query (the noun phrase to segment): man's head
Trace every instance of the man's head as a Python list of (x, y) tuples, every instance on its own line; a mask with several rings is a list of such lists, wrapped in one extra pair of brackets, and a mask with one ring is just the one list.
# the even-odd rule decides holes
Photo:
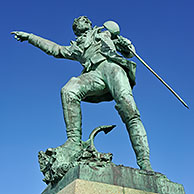
[(90, 20), (85, 16), (81, 16), (79, 17), (74, 19), (73, 25), (72, 27), (74, 32), (76, 36), (80, 36), (81, 35), (86, 31), (92, 29), (92, 24)]

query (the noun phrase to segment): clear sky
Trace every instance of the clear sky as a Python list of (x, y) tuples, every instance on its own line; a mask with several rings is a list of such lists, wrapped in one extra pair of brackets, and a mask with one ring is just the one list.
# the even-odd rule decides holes
[[(186, 109), (137, 59), (133, 59), (137, 64), (137, 84), (134, 89), (134, 96), (147, 132), (151, 151), (151, 162), (154, 170), (165, 174), (170, 180), (183, 184), (187, 194), (194, 194), (193, 182), (194, 178), (194, 100), (194, 24), (194, 2), (190, 0), (165, 0), (161, 1), (155, 0), (133, 0), (117, 1), (103, 0), (93, 1), (89, 0), (75, 1), (61, 1), (39, 0), (29, 1), (19, 0), (17, 1), (2, 1), (0, 8), (0, 22), (1, 26), (0, 35), (1, 39), (0, 56), (0, 127), (1, 131), (0, 140), (1, 153), (0, 166), (0, 183), (1, 187), (0, 194), (37, 194), (42, 192), (47, 185), (42, 181), (43, 176), (39, 170), (38, 157), (38, 151), (53, 147), (57, 147), (66, 141), (65, 125), (63, 119), (60, 97), (60, 89), (73, 76), (79, 76), (82, 69), (81, 65), (77, 62), (59, 59), (49, 56), (26, 42), (22, 43), (16, 41), (9, 33), (14, 30), (20, 30), (33, 33), (63, 45), (69, 45), (70, 40), (75, 39), (71, 26), (74, 18), (83, 15), (89, 16), (94, 25), (101, 26), (106, 20), (115, 20), (120, 26), (122, 35), (130, 39), (135, 46), (138, 54), (188, 103), (190, 110)], [(113, 152), (113, 162), (137, 168), (134, 155), (126, 129), (114, 107), (114, 102), (96, 104), (82, 103), (83, 123), (83, 140), (87, 139), (94, 128), (101, 125), (116, 124), (117, 126), (109, 135), (99, 134), (95, 140), (95, 145), (100, 152)]]

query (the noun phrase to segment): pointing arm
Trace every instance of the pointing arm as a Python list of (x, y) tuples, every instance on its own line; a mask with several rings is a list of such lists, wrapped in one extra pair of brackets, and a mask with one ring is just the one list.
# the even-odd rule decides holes
[(40, 37), (36, 35), (24, 32), (18, 31), (13, 31), (15, 32), (11, 32), (11, 34), (14, 34), (16, 39), (21, 42), (29, 40), (27, 41), (38, 48), (39, 48), (43, 51), (49, 55), (51, 55), (57, 58), (64, 58), (74, 60), (73, 56), (72, 58), (72, 52), (70, 51), (70, 47), (72, 46), (62, 46), (55, 43), (51, 41)]

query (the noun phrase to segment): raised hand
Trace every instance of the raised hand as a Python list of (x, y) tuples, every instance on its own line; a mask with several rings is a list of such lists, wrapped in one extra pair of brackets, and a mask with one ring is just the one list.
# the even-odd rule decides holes
[(119, 45), (120, 44), (123, 46), (130, 46), (131, 45), (131, 41), (126, 38), (125, 38), (121, 36), (117, 36), (119, 41)]
[(17, 40), (22, 42), (28, 40), (30, 34), (25, 32), (19, 31), (14, 31), (10, 33), (16, 35), (13, 37)]

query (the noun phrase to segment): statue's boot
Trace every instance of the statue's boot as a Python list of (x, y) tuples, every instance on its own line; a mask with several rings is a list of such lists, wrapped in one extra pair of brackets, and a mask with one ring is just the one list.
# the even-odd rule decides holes
[(127, 129), (129, 134), (132, 145), (135, 152), (138, 166), (143, 170), (153, 171), (150, 162), (150, 155), (148, 142), (146, 132), (140, 118), (132, 118), (128, 123), (127, 125)]
[(131, 94), (130, 99), (123, 98), (115, 107), (118, 111), (122, 119), (125, 124), (131, 140), (132, 146), (136, 155), (136, 158), (138, 166), (143, 170), (153, 171), (150, 162), (150, 158), (149, 147), (146, 132), (144, 127), (141, 121), (139, 112), (136, 106), (133, 98)]
[(80, 150), (81, 148), (81, 138), (82, 134), (81, 127), (81, 114), (80, 101), (75, 99), (76, 98), (72, 98), (67, 91), (68, 90), (63, 91), (62, 89), (61, 98), (62, 96), (62, 101), (64, 118), (66, 126), (67, 140), (62, 146), (63, 147), (64, 147), (75, 150)]

